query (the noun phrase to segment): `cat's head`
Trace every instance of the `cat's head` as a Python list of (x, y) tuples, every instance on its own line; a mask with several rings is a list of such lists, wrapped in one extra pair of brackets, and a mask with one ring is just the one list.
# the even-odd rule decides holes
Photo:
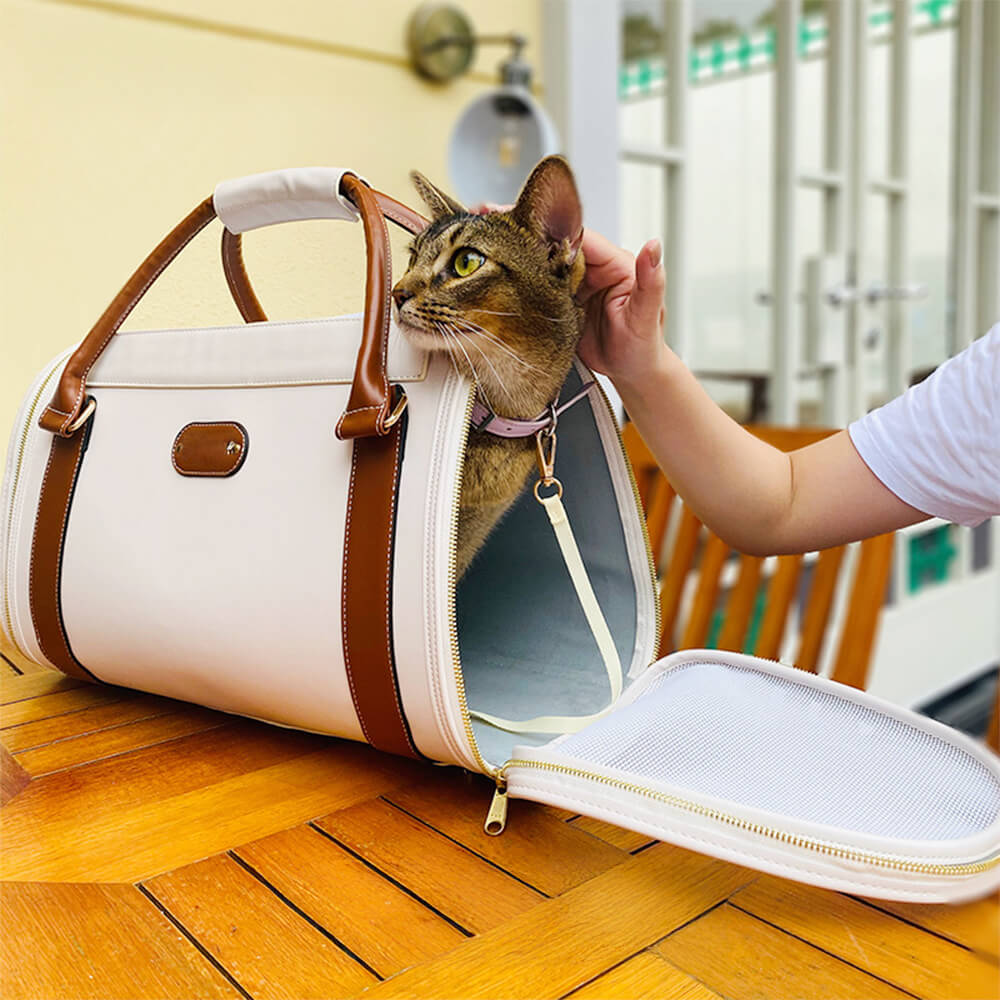
[(459, 371), (476, 381), (493, 410), (506, 416), (533, 417), (550, 402), (567, 375), (581, 332), (582, 312), (572, 297), (583, 277), (582, 211), (572, 173), (564, 158), (547, 157), (534, 168), (512, 209), (475, 215), (417, 173), (411, 175), (431, 214), (431, 224), (413, 240), (408, 268), (393, 289), (399, 327), (410, 340), (425, 350), (449, 353)]

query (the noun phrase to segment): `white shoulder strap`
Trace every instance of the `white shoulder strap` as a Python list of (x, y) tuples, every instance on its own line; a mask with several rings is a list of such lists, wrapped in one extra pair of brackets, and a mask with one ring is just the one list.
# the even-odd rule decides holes
[(594, 592), (559, 494), (548, 497), (538, 497), (549, 517), (565, 563), (588, 623), (598, 647), (607, 672), (611, 693), (611, 700), (608, 706), (600, 712), (586, 716), (545, 716), (523, 721), (508, 720), (477, 711), (470, 711), (471, 716), (497, 728), (516, 733), (536, 732), (558, 734), (577, 731), (606, 714), (617, 701), (622, 691), (622, 667), (618, 652)]

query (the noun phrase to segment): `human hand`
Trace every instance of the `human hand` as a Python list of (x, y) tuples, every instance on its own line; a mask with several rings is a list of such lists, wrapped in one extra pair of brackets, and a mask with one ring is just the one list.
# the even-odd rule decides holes
[(585, 322), (578, 353), (588, 366), (616, 380), (628, 381), (649, 372), (668, 351), (663, 339), (665, 273), (662, 262), (662, 249), (658, 240), (649, 240), (635, 257), (594, 231), (585, 229), (582, 244), (586, 265), (585, 275), (576, 296), (585, 307)]
[[(581, 245), (586, 265), (585, 275), (575, 297), (585, 308), (585, 321), (578, 352), (581, 358), (589, 367), (614, 379), (628, 380), (649, 372), (669, 351), (663, 339), (665, 273), (662, 263), (662, 248), (659, 240), (649, 240), (635, 257), (596, 232), (585, 228)], [(493, 211), (509, 211), (512, 206), (484, 203), (470, 209), (478, 215)]]
[[(662, 263), (662, 249), (658, 240), (649, 240), (635, 257), (593, 230), (584, 229), (581, 247), (586, 263), (585, 275), (575, 297), (585, 308), (584, 328), (578, 351), (580, 357), (589, 367), (614, 379), (627, 380), (646, 373), (669, 351), (663, 340), (665, 272)], [(512, 206), (485, 203), (475, 206), (471, 211), (481, 214), (492, 211), (508, 211)]]

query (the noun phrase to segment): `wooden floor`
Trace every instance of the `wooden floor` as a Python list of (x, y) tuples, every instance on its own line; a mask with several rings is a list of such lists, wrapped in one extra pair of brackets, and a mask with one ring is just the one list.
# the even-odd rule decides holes
[(120, 689), (91, 687), (40, 669), (2, 646), (2, 965), (0, 993), (5, 1000), (193, 1000), (197, 998), (560, 998), (740, 998), (830, 1000), (905, 997), (994, 1000), (1000, 992), (997, 898), (955, 908), (876, 903), (778, 880), (544, 807), (512, 801), (507, 833), (495, 839), (481, 833), (492, 786), (486, 779), (381, 755), (359, 745), (291, 732)]

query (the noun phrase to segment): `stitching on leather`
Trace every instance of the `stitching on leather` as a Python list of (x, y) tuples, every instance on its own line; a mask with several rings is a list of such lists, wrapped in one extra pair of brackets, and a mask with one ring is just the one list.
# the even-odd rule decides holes
[(69, 414), (64, 411), (60, 410), (55, 407), (50, 405), (46, 408), (54, 413), (56, 413), (62, 416), (72, 416)]
[[(401, 732), (410, 748), (416, 755), (421, 756), (414, 744), (403, 716), (401, 698), (394, 667), (394, 657), (392, 653), (392, 638), (390, 578), (388, 571), (384, 576), (385, 582), (384, 602), (385, 606), (386, 638), (386, 652), (390, 670), (389, 678), (394, 692), (394, 706), (399, 719)], [(393, 459), (393, 474), (391, 492), (391, 509), (387, 532), (387, 554), (390, 565), (393, 558), (392, 538), (393, 534), (393, 526), (396, 514), (397, 488), (400, 464), (399, 459), (402, 441), (402, 433), (398, 425), (395, 430), (396, 438)]]
[[(47, 656), (36, 623), (35, 602), (34, 597), (36, 589), (34, 584), (36, 569), (36, 546), (33, 541), (38, 532), (37, 512), (29, 563), (29, 609), (31, 617), (31, 622), (43, 653)], [(50, 446), (48, 459), (39, 494), (39, 508), (40, 506), (41, 498), (45, 496), (47, 484), (54, 456), (54, 447)]]
[(390, 300), (390, 286), (392, 271), (392, 259), (391, 246), (384, 217), (379, 210), (378, 217), (378, 224), (386, 255), (386, 278), (384, 285), (383, 305), (384, 315), (382, 326), (382, 373), (384, 406), (388, 411), (389, 395), (389, 385), (386, 371), (387, 367), (388, 337), (391, 313)]
[(86, 387), (86, 379), (91, 369), (100, 357), (109, 342), (140, 299), (163, 271), (190, 242), (197, 234), (201, 232), (216, 215), (213, 202), (212, 213), (176, 246), (169, 250), (162, 262), (158, 264), (136, 292), (132, 295), (125, 306), (119, 312), (119, 318), (112, 326), (90, 361), (79, 376), (80, 386), (70, 415), (60, 428), (65, 431), (71, 421), (70, 417), (77, 412)]
[[(54, 578), (53, 594), (55, 603), (58, 638), (68, 660), (84, 672), (97, 679), (94, 675), (80, 664), (70, 650), (59, 605), (59, 591), (61, 579), (61, 564), (68, 516), (70, 497), (77, 478), (84, 448), (79, 446), (73, 471), (63, 507), (59, 540), (56, 556), (57, 562)], [(33, 596), (36, 588), (32, 584), (29, 594), (29, 609), (31, 613), (32, 622), (41, 650), (51, 662), (55, 661), (43, 643), (36, 622), (35, 603)], [(39, 496), (44, 496), (55, 453), (56, 442), (53, 442), (50, 452)], [(29, 569), (29, 581), (34, 581), (36, 570), (36, 547), (33, 543)], [(39, 527), (36, 519), (35, 534)]]
[(82, 444), (77, 450), (73, 471), (69, 480), (70, 484), (63, 507), (59, 544), (57, 551), (57, 571), (55, 575), (53, 592), (57, 611), (57, 621), (59, 628), (59, 636), (68, 658), (74, 663), (79, 663), (70, 650), (60, 607), (60, 598), (61, 568), (63, 556), (65, 537), (71, 498), (78, 476), (84, 450)]
[(416, 234), (422, 231), (422, 229), (412, 227), (417, 225), (416, 220), (410, 220), (401, 214), (389, 207), (380, 207), (383, 215), (388, 216), (399, 224), (405, 229), (411, 233)]
[[(181, 428), (174, 440), (171, 450), (171, 461), (174, 468), (179, 474), (187, 478), (196, 477), (227, 477), (235, 471), (245, 459), (247, 442), (247, 436), (241, 425), (230, 421), (215, 421), (213, 422), (192, 422)], [(183, 469), (177, 462), (176, 448), (181, 436), (185, 431), (199, 427), (234, 427), (241, 439), (241, 451), (230, 467), (219, 471), (201, 471), (190, 469)]]
[(350, 409), (345, 411), (343, 415), (344, 416), (351, 414), (374, 410), (380, 410), (383, 408), (383, 404), (375, 404), (377, 405), (372, 405)]
[(375, 746), (366, 726), (354, 682), (351, 664), (347, 624), (348, 617), (347, 598), (347, 571), (349, 563), (349, 556), (354, 493), (356, 477), (356, 445), (352, 457), (345, 524), (344, 545), (342, 569), (341, 620), (342, 642), (346, 672), (350, 688), (356, 716), (366, 740), (370, 745)]

